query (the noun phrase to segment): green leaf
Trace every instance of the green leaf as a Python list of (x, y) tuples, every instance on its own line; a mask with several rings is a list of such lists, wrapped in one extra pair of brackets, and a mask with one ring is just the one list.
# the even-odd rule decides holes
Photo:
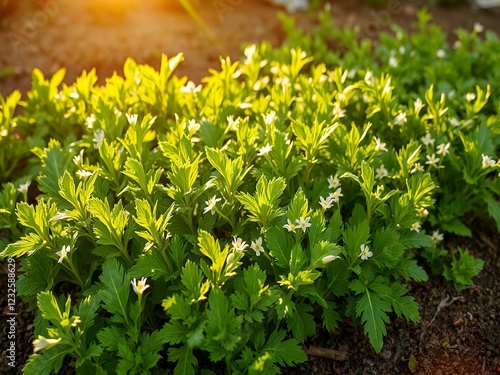
[(23, 374), (28, 375), (50, 375), (54, 373), (58, 373), (62, 366), (64, 359), (68, 353), (68, 348), (64, 348), (60, 345), (56, 345), (40, 354), (32, 354), (29, 358), (26, 365), (23, 369)]
[(376, 231), (373, 237), (373, 248), (375, 256), (373, 257), (373, 261), (376, 262), (379, 267), (384, 268), (382, 267), (392, 268), (397, 264), (402, 257), (405, 249), (404, 245), (400, 241), (400, 234), (392, 227), (385, 227)]
[(56, 326), (60, 326), (63, 319), (63, 316), (57, 301), (53, 295), (51, 291), (45, 291), (38, 294), (37, 299), (37, 304), (42, 314), (43, 318), (49, 321)]
[(212, 166), (215, 167), (219, 174), (217, 177), (216, 183), (227, 202), (232, 202), (234, 195), (243, 182), (245, 175), (250, 171), (251, 167), (244, 169), (244, 163), (243, 158), (239, 157), (233, 160), (226, 155), (219, 149), (207, 147), (205, 150), (207, 158)]
[(402, 235), (401, 236), (399, 242), (402, 247), (403, 245), (405, 249), (414, 249), (428, 247), (434, 247), (435, 243), (431, 236), (428, 235), (422, 232), (409, 231)]
[(303, 188), (299, 188), (295, 194), (289, 207), (287, 214), (288, 219), (293, 223), (298, 219), (307, 217), (309, 212), (307, 199), (302, 189)]
[(67, 157), (67, 152), (63, 149), (57, 140), (52, 139), (49, 143), (48, 148), (46, 148), (41, 152), (40, 156), (42, 167), (42, 173), (38, 179), (38, 187), (42, 192), (46, 194), (57, 202), (64, 204), (64, 202), (61, 198), (59, 192), (59, 180), (62, 178), (65, 171), (73, 171), (72, 157)]
[(495, 221), (497, 226), (497, 230), (500, 231), (500, 203), (496, 200), (489, 194), (484, 194), (483, 197), (487, 205), (488, 212), (491, 218), (492, 217)]
[(161, 331), (165, 338), (166, 342), (174, 345), (183, 342), (187, 342), (188, 334), (190, 333), (190, 329), (177, 320), (171, 320), (169, 323), (165, 324)]
[(316, 324), (312, 315), (313, 309), (311, 305), (304, 303), (295, 303), (295, 309), (292, 315), (287, 315), (287, 325), (289, 329), (293, 332), (293, 336), (297, 341), (302, 343), (307, 338), (315, 334), (316, 332)]
[(286, 336), (286, 332), (282, 330), (272, 332), (262, 350), (270, 352), (273, 356), (274, 361), (276, 361), (282, 366), (294, 366), (295, 364), (307, 361), (307, 356), (299, 343), (295, 338), (287, 340), (284, 340)]
[(363, 220), (357, 225), (353, 225), (349, 222), (346, 226), (346, 228), (343, 234), (344, 247), (346, 251), (346, 255), (348, 258), (351, 265), (355, 263), (358, 258), (360, 253), (361, 245), (367, 244), (368, 240), (370, 236), (370, 230), (369, 225), (367, 220)]
[(97, 243), (104, 245), (111, 245), (115, 246), (122, 251), (123, 254), (127, 254), (127, 251), (123, 236), (128, 221), (128, 217), (126, 214), (120, 201), (111, 209), (107, 200), (103, 201), (97, 198), (93, 198), (89, 200), (88, 208), (89, 212), (98, 220), (94, 222), (93, 228), (97, 239)]
[(40, 292), (49, 289), (53, 286), (56, 270), (54, 266), (54, 262), (47, 255), (42, 252), (35, 252), (24, 260), (22, 268), (23, 274), (20, 275), (16, 283), (18, 294), (29, 300), (33, 298)]
[(206, 337), (210, 339), (203, 345), (203, 349), (210, 351), (210, 359), (213, 361), (218, 361), (222, 359), (226, 353), (230, 352), (236, 349), (237, 344), (241, 341), (242, 337), (241, 327), (242, 317), (235, 314), (233, 307), (229, 305), (229, 301), (220, 289), (213, 289), (208, 299), (208, 308), (206, 311), (206, 315), (208, 322), (206, 326)]
[(354, 280), (349, 287), (357, 294), (362, 294), (361, 298), (357, 301), (356, 308), (356, 316), (361, 318), (361, 323), (364, 324), (364, 332), (368, 335), (370, 342), (377, 353), (381, 352), (383, 344), (383, 337), (386, 333), (385, 324), (389, 322), (388, 312), (392, 310), (388, 302), (384, 300), (381, 296), (389, 294), (391, 291), (385, 284), (382, 277), (378, 276), (374, 281), (370, 282), (368, 287), (359, 280)]
[(119, 331), (117, 327), (113, 325), (114, 326), (105, 327), (98, 332), (97, 337), (102, 346), (108, 350), (113, 352), (118, 351), (118, 342), (121, 340), (126, 340), (123, 335), (124, 333)]
[(400, 275), (407, 280), (412, 279), (419, 282), (428, 280), (428, 275), (422, 267), (418, 265), (417, 261), (413, 259), (403, 258), (392, 270), (395, 274)]
[(162, 358), (159, 353), (163, 346), (163, 335), (158, 331), (153, 331), (151, 334), (147, 333), (142, 333), (141, 338), (140, 355), (141, 353), (142, 365), (143, 369), (147, 371), (147, 370), (151, 369), (156, 366), (158, 361)]
[(220, 246), (218, 240), (215, 240), (215, 238), (207, 232), (203, 230), (200, 230), (198, 240), (199, 248), (202, 254), (209, 258), (213, 263), (216, 263), (219, 257), (220, 250)]
[(391, 293), (388, 299), (391, 305), (398, 317), (404, 316), (408, 320), (410, 320), (414, 322), (418, 322), (420, 320), (420, 316), (418, 308), (418, 304), (413, 297), (407, 296), (406, 295), (408, 291), (406, 287), (398, 282), (394, 282), (390, 287), (391, 289)]
[(129, 282), (125, 277), (125, 273), (121, 264), (115, 259), (111, 259), (102, 264), (102, 273), (99, 278), (100, 282), (102, 286), (98, 293), (104, 303), (104, 307), (109, 313), (114, 314), (110, 321), (120, 323), (128, 323), (128, 308), (129, 294), (131, 286)]
[(443, 276), (449, 281), (454, 282), (456, 289), (461, 290), (464, 286), (473, 285), (473, 278), (479, 274), (484, 265), (484, 260), (474, 258), (467, 250), (458, 248), (459, 256), (452, 259), (451, 267), (444, 266)]
[(97, 294), (93, 294), (93, 295), (85, 297), (84, 299), (80, 301), (78, 308), (78, 315), (81, 321), (79, 328), (83, 331), (87, 331), (86, 330), (93, 326), (96, 317), (97, 317), (100, 306), (100, 302), (101, 302), (100, 298)]
[(190, 299), (191, 303), (197, 302), (206, 299), (205, 294), (209, 292), (210, 285), (209, 281), (203, 282), (203, 275), (201, 271), (198, 266), (194, 263), (188, 260), (185, 266), (182, 271), (181, 282), (186, 288), (185, 295)]
[(288, 270), (293, 242), (291, 238), (281, 228), (273, 227), (267, 231), (266, 235), (266, 240), (267, 246), (271, 256), (276, 260), (276, 264), (280, 267)]
[(329, 288), (332, 293), (338, 297), (341, 297), (347, 294), (349, 290), (349, 281), (350, 273), (348, 264), (346, 260), (342, 259), (338, 259), (328, 264), (326, 269)]
[(25, 254), (30, 254), (31, 252), (35, 252), (44, 247), (46, 243), (41, 237), (34, 233), (30, 233), (23, 237), (18, 241), (14, 243), (9, 244), (4, 251), (0, 254), (1, 257), (19, 257)]
[(330, 332), (332, 332), (339, 328), (339, 324), (342, 320), (342, 318), (338, 311), (338, 307), (335, 303), (331, 301), (327, 301), (327, 306), (322, 308), (322, 315), (323, 327), (327, 329)]
[(170, 362), (178, 362), (174, 370), (174, 375), (195, 375), (195, 368), (198, 364), (197, 360), (193, 353), (193, 350), (186, 345), (181, 346), (183, 347), (177, 348), (172, 347), (168, 349), (168, 357)]
[(258, 181), (255, 195), (253, 196), (247, 193), (243, 193), (237, 194), (237, 198), (250, 213), (250, 221), (259, 222), (263, 228), (268, 228), (276, 218), (284, 214), (278, 206), (280, 196), (281, 196), (286, 186), (284, 178), (274, 178), (269, 180), (263, 175)]
[(157, 280), (161, 278), (165, 281), (169, 280), (178, 275), (178, 271), (174, 274), (171, 273), (165, 260), (160, 251), (156, 249), (152, 249), (142, 254), (135, 259), (135, 264), (130, 268), (129, 273), (131, 278), (150, 277), (154, 280)]

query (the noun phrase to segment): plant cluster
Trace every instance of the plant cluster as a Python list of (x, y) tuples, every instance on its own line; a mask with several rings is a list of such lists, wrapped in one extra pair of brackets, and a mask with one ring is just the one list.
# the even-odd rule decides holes
[[(199, 86), (173, 74), (183, 56), (163, 57), (159, 71), (127, 59), (122, 77), (115, 74), (100, 88), (94, 70), (82, 74), (73, 85), (62, 84), (64, 70), (48, 80), (36, 69), (26, 103), (17, 92), (2, 101), (0, 144), (0, 165), (5, 183), (0, 194), (0, 227), (10, 229), (10, 237), (1, 243), (3, 257), (20, 257), (23, 273), (16, 284), (19, 294), (36, 308), (34, 352), (24, 370), (27, 375), (56, 373), (68, 357), (78, 373), (112, 374), (163, 373), (169, 365), (175, 374), (194, 374), (196, 369), (215, 370), (204, 358), (234, 374), (279, 373), (279, 366), (289, 366), (308, 359), (300, 345), (320, 327), (333, 332), (345, 318), (363, 328), (375, 350), (381, 352), (386, 326), (394, 315), (418, 322), (418, 306), (406, 287), (407, 281), (426, 281), (425, 261), (459, 287), (469, 285), (484, 263), (458, 248), (459, 257), (449, 257), (443, 246), (447, 233), (470, 235), (469, 220), (489, 213), (500, 227), (498, 156), (500, 138), (498, 88), (484, 83), (499, 80), (500, 41), (490, 32), (483, 42), (477, 31), (458, 33), (460, 44), (454, 49), (447, 48), (442, 32), (428, 24), (422, 12), (419, 32), (410, 36), (397, 29), (395, 36), (383, 35), (375, 50), (369, 41), (357, 41), (355, 32), (338, 30), (323, 14), (321, 27), (308, 36), (293, 30), (290, 19), (283, 19), (290, 38), (281, 49), (266, 44), (248, 46), (240, 63), (221, 58), (221, 71), (212, 70)], [(53, 292), (61, 282), (74, 284), (73, 296)], [(339, 53), (327, 48), (331, 35), (340, 43)], [(36, 202), (28, 202), (29, 192), (38, 191)], [(14, 115), (19, 104), (23, 112)]]

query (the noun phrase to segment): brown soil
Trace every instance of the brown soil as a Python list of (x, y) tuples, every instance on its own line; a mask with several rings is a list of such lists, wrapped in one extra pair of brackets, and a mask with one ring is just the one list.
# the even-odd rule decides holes
[[(12, 13), (0, 15), (0, 93), (5, 96), (15, 89), (25, 92), (30, 86), (30, 76), (33, 68), (38, 67), (48, 76), (63, 66), (67, 69), (66, 82), (71, 83), (85, 69), (96, 68), (102, 82), (115, 71), (120, 72), (126, 57), (133, 57), (136, 61), (158, 67), (161, 52), (171, 56), (183, 51), (186, 59), (177, 72), (196, 82), (208, 74), (208, 68), (218, 68), (220, 54), (237, 60), (241, 57), (240, 47), (242, 43), (258, 42), (265, 39), (277, 46), (284, 38), (280, 23), (276, 16), (277, 9), (264, 0), (213, 0), (206, 2), (191, 0), (197, 7), (209, 30), (209, 35), (194, 22), (192, 17), (179, 5), (177, 0), (152, 0), (141, 2), (137, 0), (121, 0), (122, 6), (112, 5), (121, 2), (116, 0), (94, 0), (80, 1), (58, 0), (33, 0), (20, 3)], [(339, 25), (352, 27), (359, 24), (363, 36), (374, 37), (378, 31), (387, 30), (388, 23), (393, 21), (409, 31), (416, 18), (417, 6), (425, 0), (390, 0), (388, 6), (375, 8), (365, 4), (362, 0), (331, 2), (332, 17)], [(445, 29), (452, 39), (452, 31), (458, 27), (471, 29), (474, 22), (480, 22), (485, 28), (500, 32), (500, 10), (479, 10), (468, 4), (452, 7), (430, 7), (434, 21)], [(296, 12), (298, 26), (307, 30), (311, 29), (315, 23), (315, 12)]]
[[(264, 1), (236, 0), (213, 0), (198, 8), (212, 35), (207, 35), (184, 9), (172, 1), (152, 0), (139, 7), (137, 0), (125, 0), (131, 7), (119, 9), (110, 5), (111, 0), (99, 0), (100, 10), (94, 6), (97, 0), (73, 2), (66, 0), (45, 0), (45, 10), (53, 16), (44, 19), (41, 7), (22, 2), (11, 14), (0, 14), (0, 94), (6, 95), (16, 89), (26, 92), (30, 86), (30, 72), (36, 66), (49, 76), (62, 66), (67, 68), (66, 82), (71, 83), (85, 69), (95, 68), (102, 80), (121, 68), (126, 57), (131, 56), (138, 62), (158, 66), (160, 53), (170, 56), (182, 51), (187, 59), (176, 73), (197, 81), (207, 75), (209, 68), (218, 68), (218, 55), (228, 55), (235, 59), (241, 58), (240, 45), (245, 42), (258, 42), (265, 39), (277, 45), (285, 38), (274, 8)], [(500, 373), (500, 282), (498, 275), (500, 268), (500, 233), (490, 224), (477, 226), (473, 239), (446, 239), (449, 243), (469, 248), (472, 254), (486, 261), (484, 270), (475, 280), (477, 286), (458, 292), (440, 277), (433, 277), (425, 284), (410, 284), (410, 292), (420, 304), (422, 320), (416, 325), (393, 317), (381, 355), (376, 355), (361, 330), (345, 322), (340, 331), (331, 335), (321, 331), (305, 344), (347, 353), (347, 360), (341, 361), (310, 356), (307, 363), (283, 371), (284, 374), (411, 374), (407, 361), (413, 355), (416, 360), (416, 374), (450, 374), (467, 375)], [(415, 2), (392, 1), (392, 7), (374, 8), (356, 1), (331, 4), (332, 17), (342, 26), (360, 25), (363, 35), (373, 37), (376, 32), (386, 30), (388, 21), (396, 22), (409, 31), (417, 10)], [(466, 4), (454, 7), (430, 7), (434, 22), (445, 29), (452, 40), (452, 30), (458, 27), (470, 29), (475, 21), (500, 34), (500, 10), (483, 11)], [(23, 364), (32, 350), (32, 315), (18, 297), (17, 302), (17, 369), (10, 373), (20, 373)], [(2, 319), (0, 335), (0, 374), (8, 371), (5, 352), (7, 346), (6, 319)], [(7, 313), (6, 274), (2, 267), (0, 271), (0, 309), (5, 318)], [(308, 30), (316, 23), (314, 12), (298, 12), (297, 25)], [(447, 298), (456, 299), (445, 307)], [(63, 372), (70, 375), (72, 369), (66, 368)]]

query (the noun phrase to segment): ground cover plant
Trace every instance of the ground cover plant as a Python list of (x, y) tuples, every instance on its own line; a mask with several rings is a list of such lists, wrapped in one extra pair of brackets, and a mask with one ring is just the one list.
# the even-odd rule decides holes
[[(0, 164), (4, 183), (0, 197), (0, 225), (11, 233), (2, 243), (2, 257), (21, 257), (23, 275), (17, 281), (17, 292), (36, 309), (34, 353), (24, 370), (26, 374), (58, 371), (66, 359), (81, 373), (161, 373), (166, 363), (179, 375), (224, 368), (227, 373), (279, 373), (279, 369), (308, 359), (300, 345), (320, 327), (333, 332), (345, 318), (364, 329), (376, 351), (381, 352), (386, 326), (395, 315), (418, 321), (418, 305), (407, 293), (406, 282), (427, 280), (425, 267), (442, 274), (459, 288), (469, 285), (484, 263), (461, 248), (444, 249), (447, 234), (471, 235), (467, 225), (478, 216), (490, 215), (500, 225), (498, 162), (499, 138), (499, 40), (492, 32), (483, 36), (480, 24), (473, 31), (458, 30), (458, 44), (448, 47), (440, 30), (427, 24), (427, 14), (422, 12), (419, 32), (410, 36), (395, 28), (394, 35), (382, 35), (378, 44), (356, 39), (356, 30), (338, 30), (325, 15), (322, 26), (307, 36), (293, 29), (292, 19), (282, 18), (290, 38), (277, 50), (267, 43), (247, 46), (239, 63), (222, 58), (220, 71), (213, 70), (200, 87), (173, 74), (183, 56), (163, 57), (160, 71), (127, 60), (122, 77), (115, 75), (99, 88), (94, 71), (86, 72), (72, 85), (61, 84), (64, 70), (47, 80), (40, 71), (33, 71), (33, 87), (24, 102), (17, 92), (2, 100)], [(54, 287), (63, 282), (76, 285), (73, 296), (53, 294)], [(334, 51), (329, 47), (332, 40), (341, 46)]]

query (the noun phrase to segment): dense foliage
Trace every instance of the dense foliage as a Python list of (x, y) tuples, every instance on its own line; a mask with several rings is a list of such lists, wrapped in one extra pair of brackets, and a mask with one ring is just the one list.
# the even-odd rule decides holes
[[(283, 19), (290, 38), (280, 49), (266, 44), (248, 46), (240, 63), (221, 58), (221, 71), (213, 70), (200, 86), (173, 74), (183, 55), (162, 58), (160, 72), (127, 59), (122, 76), (114, 75), (100, 88), (94, 71), (85, 72), (71, 85), (62, 84), (64, 70), (47, 80), (39, 70), (33, 71), (33, 86), (24, 102), (17, 91), (0, 102), (0, 177), (4, 183), (0, 196), (0, 227), (9, 229), (10, 237), (2, 240), (2, 257), (21, 257), (23, 275), (17, 280), (18, 293), (37, 307), (34, 352), (24, 370), (25, 374), (50, 374), (69, 356), (79, 373), (114, 374), (161, 373), (169, 361), (177, 375), (214, 367), (200, 357), (223, 363), (228, 373), (279, 373), (279, 369), (308, 359), (300, 345), (320, 327), (333, 332), (345, 317), (362, 326), (377, 353), (382, 349), (386, 326), (394, 315), (418, 322), (418, 304), (407, 293), (406, 282), (427, 280), (424, 266), (441, 273), (459, 288), (469, 284), (484, 264), (463, 249), (443, 249), (448, 233), (470, 236), (468, 223), (480, 215), (490, 215), (500, 228), (498, 157), (500, 142), (500, 42), (492, 32), (481, 38), (479, 25), (471, 32), (460, 30), (454, 48), (449, 48), (440, 29), (427, 25), (427, 13), (420, 13), (419, 31), (410, 36), (395, 28), (395, 35), (382, 35), (375, 48), (369, 40), (357, 41), (356, 30), (338, 30), (324, 13), (318, 30), (306, 35), (294, 29), (292, 19)], [(53, 293), (60, 282), (73, 283), (77, 292), (73, 297)], [(339, 47), (331, 51), (332, 39)]]

